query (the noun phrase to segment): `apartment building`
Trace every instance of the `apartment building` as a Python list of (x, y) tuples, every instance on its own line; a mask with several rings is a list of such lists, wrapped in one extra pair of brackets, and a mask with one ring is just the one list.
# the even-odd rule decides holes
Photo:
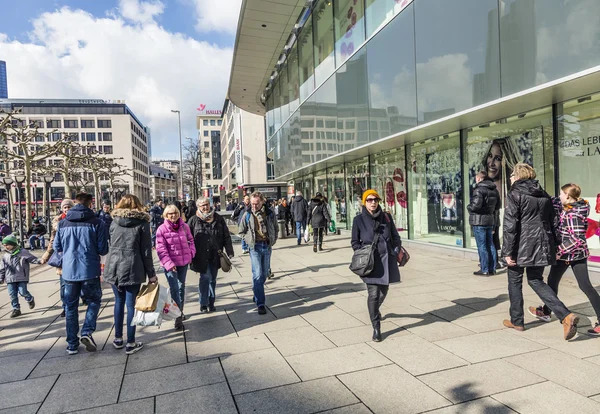
[(207, 110), (202, 114), (197, 115), (197, 119), (198, 139), (203, 156), (202, 165), (202, 187), (209, 190), (208, 194), (218, 192), (218, 188), (221, 183), (222, 177), (221, 140), (222, 119), (220, 110)]
[(178, 199), (177, 196), (178, 184), (177, 175), (169, 169), (161, 167), (157, 162), (153, 162), (150, 166), (150, 196), (152, 200), (161, 199), (167, 203), (173, 202)]

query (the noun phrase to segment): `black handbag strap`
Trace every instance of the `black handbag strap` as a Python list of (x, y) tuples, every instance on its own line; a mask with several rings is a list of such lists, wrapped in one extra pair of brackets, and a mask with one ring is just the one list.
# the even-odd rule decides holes
[(377, 245), (380, 235), (378, 231), (380, 225), (379, 221), (375, 220), (376, 225), (375, 225), (373, 230), (375, 235), (372, 242), (371, 246), (372, 250)]

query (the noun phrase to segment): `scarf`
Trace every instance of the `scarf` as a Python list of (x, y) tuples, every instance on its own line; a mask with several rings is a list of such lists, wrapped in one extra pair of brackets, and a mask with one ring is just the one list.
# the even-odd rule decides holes
[(210, 211), (207, 213), (206, 214), (201, 212), (200, 210), (197, 210), (197, 214), (202, 220), (207, 222), (209, 223), (213, 221), (214, 217), (215, 210), (211, 207)]
[(265, 239), (269, 238), (268, 237), (268, 233), (266, 223), (266, 209), (264, 205), (263, 206), (263, 207), (259, 210), (255, 212), (253, 210), (252, 213), (258, 222), (258, 226), (256, 229), (256, 233), (257, 231), (259, 237)]
[(10, 254), (11, 256), (15, 256), (16, 255), (21, 251), (21, 247), (20, 246), (16, 246), (16, 247)]
[(166, 220), (166, 221), (171, 228), (172, 229), (176, 231), (180, 228), (182, 220), (181, 217), (174, 223), (168, 220)]

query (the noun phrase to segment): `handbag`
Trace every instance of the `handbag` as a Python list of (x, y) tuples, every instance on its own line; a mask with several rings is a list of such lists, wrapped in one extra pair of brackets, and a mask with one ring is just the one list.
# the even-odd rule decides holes
[(231, 272), (232, 266), (232, 262), (230, 258), (227, 253), (221, 250), (218, 251), (220, 261), (220, 265), (221, 269), (222, 270), (227, 273)]
[(49, 266), (58, 268), (62, 268), (62, 264), (63, 252), (54, 251), (47, 263)]
[(410, 256), (407, 250), (402, 246), (400, 246), (400, 250), (398, 254), (397, 255), (397, 260), (399, 267), (401, 267), (405, 266), (408, 262), (410, 258)]
[[(377, 245), (380, 235), (377, 231), (373, 240), (371, 244), (363, 246), (355, 251), (352, 257), (351, 263), (349, 267), (351, 271), (361, 277), (368, 276), (373, 270), (375, 266), (374, 251)], [(377, 222), (377, 226), (374, 229), (374, 233), (380, 224)]]
[(149, 283), (141, 286), (140, 290), (136, 298), (135, 309), (142, 312), (152, 312), (156, 311), (158, 299), (159, 299), (159, 283)]

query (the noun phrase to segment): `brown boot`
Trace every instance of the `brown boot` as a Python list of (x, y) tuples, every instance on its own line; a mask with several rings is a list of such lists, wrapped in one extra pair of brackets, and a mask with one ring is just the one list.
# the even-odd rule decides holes
[(514, 325), (511, 321), (507, 320), (503, 320), (503, 325), (507, 328), (511, 328), (521, 332), (525, 330), (524, 326), (520, 326)]
[(564, 340), (570, 340), (575, 336), (577, 332), (577, 325), (579, 321), (579, 317), (572, 313), (571, 313), (565, 317), (562, 322), (564, 331)]

